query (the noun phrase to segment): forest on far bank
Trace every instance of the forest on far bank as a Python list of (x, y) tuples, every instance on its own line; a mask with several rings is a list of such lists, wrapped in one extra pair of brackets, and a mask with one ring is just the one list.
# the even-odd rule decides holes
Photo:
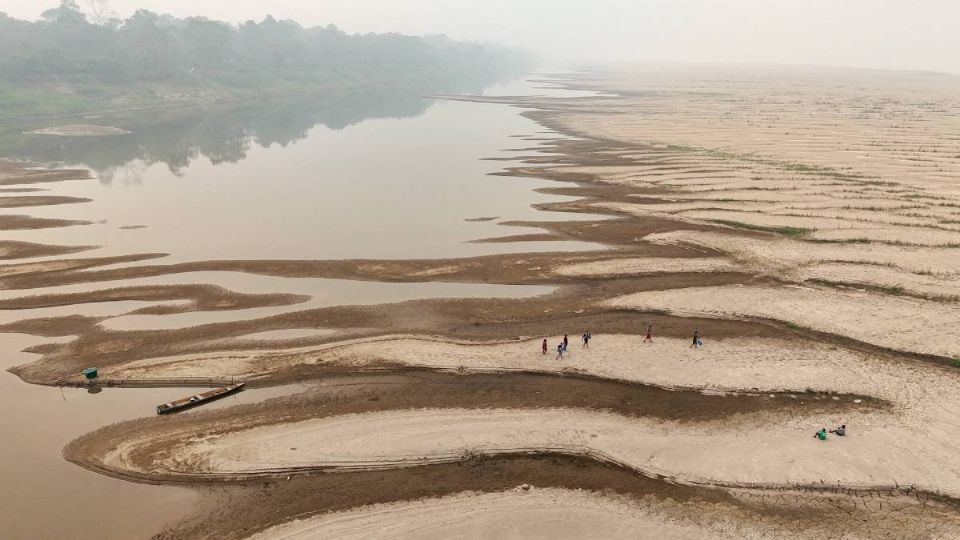
[[(39, 21), (16, 20), (0, 12), (0, 118), (80, 113), (186, 102), (210, 101), (383, 85), (401, 85), (429, 92), (451, 91), (462, 84), (475, 87), (520, 74), (532, 66), (532, 58), (525, 53), (497, 45), (452, 41), (444, 35), (417, 37), (394, 34), (348, 34), (333, 26), (305, 28), (295, 22), (268, 17), (259, 22), (248, 21), (237, 26), (201, 17), (178, 18), (141, 9), (125, 20), (107, 16), (108, 10), (85, 13), (74, 0), (62, 0), (58, 7), (45, 11)], [(102, 1), (90, 5), (107, 5)]]

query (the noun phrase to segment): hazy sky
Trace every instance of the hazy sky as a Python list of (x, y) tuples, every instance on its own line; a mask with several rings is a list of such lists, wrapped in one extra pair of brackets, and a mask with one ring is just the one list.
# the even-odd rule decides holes
[[(399, 0), (111, 0), (115, 10), (123, 18), (139, 7), (180, 16), (199, 15), (235, 22), (272, 15), (296, 20), (305, 26), (335, 24), (349, 32), (394, 31), (411, 34), (445, 33), (456, 39), (493, 41), (522, 46), (548, 54), (552, 63), (590, 61), (798, 63), (931, 70), (960, 73), (960, 0)], [(59, 0), (0, 0), (0, 10), (20, 18), (37, 18), (42, 10), (57, 5)]]

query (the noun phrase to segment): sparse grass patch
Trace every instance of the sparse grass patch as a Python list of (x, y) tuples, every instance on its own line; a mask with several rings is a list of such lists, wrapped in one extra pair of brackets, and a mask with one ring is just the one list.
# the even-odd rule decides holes
[(899, 285), (886, 286), (884, 285), (878, 285), (877, 289), (892, 295), (904, 295), (906, 291), (903, 286)]
[(730, 227), (773, 233), (791, 237), (799, 237), (804, 236), (814, 231), (815, 229), (785, 226), (779, 227), (764, 226), (751, 224), (737, 221), (729, 220), (715, 219), (709, 221)]
[(954, 274), (949, 272), (945, 272), (935, 271), (929, 267), (924, 269), (917, 269), (913, 270), (913, 274), (921, 275), (930, 276), (942, 279), (944, 278), (948, 278)]
[(850, 288), (865, 291), (873, 291), (896, 296), (904, 296), (938, 302), (957, 302), (960, 298), (955, 295), (933, 295), (906, 290), (903, 286), (899, 285), (890, 286), (886, 285), (858, 282), (851, 282), (839, 281), (817, 278), (812, 278), (807, 280), (807, 282), (829, 287), (838, 288)]
[[(939, 248), (956, 248), (960, 247), (960, 243), (947, 242), (949, 243), (928, 244), (914, 243), (897, 240), (874, 240), (862, 238), (842, 239), (830, 239), (806, 238), (803, 240), (815, 243), (832, 244), (849, 244), (853, 243), (868, 244), (873, 243), (897, 246), (917, 246)], [(941, 230), (951, 230), (949, 229), (934, 228)]]
[(900, 285), (886, 286), (888, 285), (873, 284), (854, 282), (839, 281), (817, 278), (812, 278), (806, 281), (813, 283), (830, 287), (853, 288), (864, 290), (872, 290), (892, 295), (899, 296), (907, 295), (907, 291)]
[(900, 185), (899, 183), (890, 181), (870, 180), (864, 180), (856, 182), (861, 185), (878, 186), (896, 186)]

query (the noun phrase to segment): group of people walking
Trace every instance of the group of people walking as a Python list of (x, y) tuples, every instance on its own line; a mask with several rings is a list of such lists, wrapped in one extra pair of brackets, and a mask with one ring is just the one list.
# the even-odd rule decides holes
[[(567, 334), (564, 334), (561, 342), (559, 342), (556, 349), (557, 353), (556, 359), (563, 359), (563, 354), (567, 351), (569, 343), (569, 338)], [(589, 343), (592, 338), (592, 333), (588, 331), (581, 335), (582, 348), (589, 348)], [(548, 351), (548, 343), (547, 339), (543, 339), (542, 344), (542, 354), (546, 355)]]
[[(569, 343), (569, 338), (566, 333), (556, 347), (556, 359), (563, 359), (563, 355), (567, 352)], [(690, 348), (699, 348), (703, 346), (703, 342), (699, 330), (695, 330)], [(589, 343), (592, 338), (592, 333), (588, 331), (581, 335), (582, 348), (589, 348)], [(647, 325), (646, 334), (643, 343), (653, 343), (653, 325)], [(547, 338), (542, 340), (542, 354), (545, 355), (548, 353), (549, 347)]]

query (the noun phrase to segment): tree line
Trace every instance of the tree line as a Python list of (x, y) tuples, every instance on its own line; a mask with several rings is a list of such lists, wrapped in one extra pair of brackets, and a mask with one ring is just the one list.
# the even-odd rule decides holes
[[(142, 83), (197, 86), (204, 84), (237, 89), (271, 88), (288, 84), (319, 86), (405, 82), (442, 82), (466, 77), (472, 80), (495, 79), (527, 67), (530, 59), (521, 53), (496, 45), (456, 42), (444, 36), (411, 37), (398, 34), (348, 34), (333, 26), (305, 28), (293, 21), (267, 18), (259, 22), (249, 21), (236, 26), (202, 17), (178, 18), (141, 9), (126, 19), (105, 16), (103, 8), (86, 15), (74, 0), (62, 0), (58, 7), (45, 11), (39, 21), (18, 20), (0, 12), (0, 82), (28, 88), (43, 83), (93, 85), (128, 85)], [(102, 8), (104, 1), (94, 3)]]

